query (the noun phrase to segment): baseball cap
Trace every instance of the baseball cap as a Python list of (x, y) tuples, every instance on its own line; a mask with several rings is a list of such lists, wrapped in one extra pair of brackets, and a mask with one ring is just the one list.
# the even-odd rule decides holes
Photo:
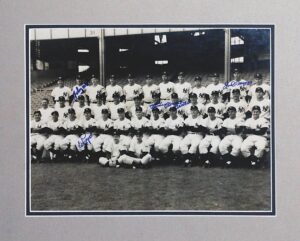
[(236, 111), (236, 108), (234, 106), (230, 106), (229, 108), (228, 106), (228, 111)]
[(176, 107), (174, 106), (173, 106), (169, 108), (169, 111), (177, 111)]
[(130, 73), (129, 75), (128, 73), (128, 79), (132, 79), (133, 77), (134, 76)]
[(152, 109), (152, 112), (159, 112), (159, 109), (155, 107)]
[(239, 93), (240, 95), (240, 89), (234, 89), (233, 88), (232, 93)]
[(58, 111), (52, 111), (51, 115), (57, 115), (58, 116), (59, 115)]
[(196, 93), (191, 93), (190, 96), (190, 98), (198, 98), (198, 97)]
[(84, 113), (91, 113), (91, 109), (90, 108), (86, 108), (84, 111)]
[(257, 106), (253, 106), (252, 111), (257, 110), (261, 111), (260, 107), (256, 105)]
[(199, 76), (196, 76), (194, 80), (197, 81), (201, 81), (203, 79)]
[(114, 98), (119, 98), (120, 96), (121, 95), (117, 92), (114, 92), (112, 96)]
[(192, 111), (197, 110), (198, 112), (198, 107), (196, 106), (191, 106), (190, 109)]
[(255, 90), (255, 92), (264, 92), (262, 88), (261, 87), (257, 87)]
[(73, 113), (74, 114), (75, 114), (75, 110), (73, 108), (69, 108), (68, 111), (69, 114)]
[(159, 92), (153, 92), (152, 94), (152, 98), (159, 97), (161, 96), (161, 93)]
[(215, 112), (213, 113), (217, 112), (216, 111), (214, 107), (209, 107), (207, 111), (209, 113)]
[(213, 77), (214, 77), (218, 78), (219, 76), (219, 74), (218, 73), (214, 73), (210, 76)]
[(260, 73), (256, 73), (254, 76), (255, 79), (262, 79), (262, 74)]
[(78, 100), (84, 100), (85, 99), (83, 95), (79, 95), (81, 96), (78, 96)]
[(65, 97), (63, 96), (61, 96), (57, 99), (60, 101), (65, 101)]
[(117, 111), (117, 113), (124, 113), (125, 112), (124, 108), (118, 108)]
[(171, 98), (178, 98), (178, 94), (176, 93), (172, 93), (171, 96)]
[(37, 114), (41, 115), (41, 112), (39, 111), (34, 111), (34, 115)]
[(178, 76), (183, 76), (184, 74), (184, 72), (179, 72)]
[(237, 69), (236, 67), (233, 71), (233, 73), (238, 73), (239, 71), (238, 67)]
[(142, 112), (142, 107), (138, 106), (137, 108), (136, 106), (136, 110), (135, 108), (136, 112)]
[(108, 109), (105, 108), (101, 110), (101, 113), (104, 114), (108, 114), (108, 112), (109, 114)]
[(113, 75), (112, 73), (109, 78), (112, 79), (116, 78), (115, 77), (114, 73)]
[(162, 73), (162, 77), (163, 75), (168, 76), (168, 75), (167, 71), (163, 71)]
[(151, 79), (153, 77), (149, 74), (147, 74), (146, 77), (146, 79)]
[(219, 95), (219, 92), (217, 91), (213, 91), (212, 90), (211, 95)]

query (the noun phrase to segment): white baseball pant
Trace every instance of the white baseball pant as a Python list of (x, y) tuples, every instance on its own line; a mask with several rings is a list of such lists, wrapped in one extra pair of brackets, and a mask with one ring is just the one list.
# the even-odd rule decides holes
[(238, 156), (240, 152), (241, 146), (243, 141), (242, 137), (241, 137), (237, 135), (229, 135), (225, 137), (222, 139), (219, 145), (219, 150), (221, 155), (224, 155), (228, 153), (228, 147), (231, 146), (232, 146), (231, 156)]
[(121, 155), (118, 160), (119, 163), (122, 164), (132, 165), (134, 163), (140, 164), (144, 165), (150, 162), (151, 162), (152, 156), (150, 154), (146, 154), (145, 156), (141, 158), (137, 158), (129, 156), (125, 154), (123, 155)]
[(93, 140), (92, 143), (93, 148), (95, 152), (98, 152), (105, 149), (105, 146), (112, 141), (113, 141), (113, 140), (112, 136), (105, 134), (101, 134)]
[(191, 154), (195, 154), (200, 143), (203, 138), (204, 137), (200, 134), (195, 133), (191, 133), (186, 135), (180, 144), (180, 150), (182, 154), (186, 154), (190, 153)]
[(36, 145), (36, 149), (40, 151), (44, 147), (44, 143), (46, 139), (47, 138), (43, 135), (39, 134), (34, 134), (33, 136), (32, 134), (30, 140), (31, 146)]
[(165, 137), (161, 143), (160, 147), (160, 151), (163, 153), (167, 153), (168, 151), (169, 146), (172, 144), (173, 146), (172, 151), (175, 152), (179, 151), (180, 149), (180, 144), (183, 138), (180, 136), (174, 135), (170, 135), (166, 137)]
[(164, 139), (164, 136), (163, 135), (153, 134), (155, 135), (151, 135), (147, 140), (147, 144), (150, 146), (154, 146), (155, 151), (158, 152), (160, 148), (161, 144)]
[(70, 144), (70, 149), (75, 151), (76, 150), (76, 146), (78, 142), (79, 136), (74, 134), (66, 136), (63, 140), (62, 140), (60, 144), (60, 148), (63, 150), (67, 150)]
[(212, 146), (210, 150), (211, 153), (217, 154), (218, 150), (219, 144), (221, 140), (219, 136), (210, 135), (206, 135), (204, 139), (202, 140), (201, 141), (199, 147), (199, 153), (202, 154), (207, 154), (208, 152), (208, 148), (210, 145)]
[(241, 146), (241, 152), (244, 157), (248, 157), (251, 155), (250, 150), (254, 145), (256, 148), (254, 154), (257, 158), (261, 158), (262, 157), (267, 146), (268, 145), (267, 140), (265, 137), (256, 135), (250, 135), (252, 136), (248, 136), (243, 142)]
[(54, 150), (59, 150), (60, 146), (61, 143), (64, 138), (63, 136), (59, 135), (51, 135), (47, 140), (46, 139), (44, 143), (44, 147), (47, 151), (48, 150), (52, 149), (52, 146)]

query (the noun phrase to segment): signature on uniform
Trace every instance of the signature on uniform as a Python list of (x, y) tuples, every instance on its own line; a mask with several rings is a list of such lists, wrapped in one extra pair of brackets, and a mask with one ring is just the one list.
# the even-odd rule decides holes
[(180, 101), (176, 103), (168, 102), (155, 104), (151, 104), (148, 106), (152, 109), (157, 108), (163, 106), (165, 108), (172, 107), (176, 107), (176, 109), (178, 109), (184, 106), (189, 104), (191, 102), (187, 101), (181, 101), (180, 103)]
[(73, 89), (73, 101), (76, 101), (78, 99), (78, 95), (79, 96), (83, 93), (85, 89), (85, 88), (89, 85), (85, 83), (79, 87), (76, 87), (74, 91)]
[(224, 85), (223, 89), (226, 89), (230, 87), (241, 86), (245, 86), (254, 84), (251, 82), (253, 81), (238, 82), (240, 81), (231, 81), (229, 82), (225, 82)]
[(86, 144), (91, 144), (92, 133), (91, 135), (91, 133), (87, 133), (87, 134), (82, 135), (78, 141), (78, 144), (79, 148), (83, 148)]

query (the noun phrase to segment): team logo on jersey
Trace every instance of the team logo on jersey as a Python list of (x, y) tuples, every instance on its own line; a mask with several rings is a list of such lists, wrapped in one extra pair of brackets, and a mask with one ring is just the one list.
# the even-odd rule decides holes
[(240, 113), (244, 112), (246, 110), (244, 108), (240, 106), (238, 109)]
[(107, 125), (106, 123), (105, 128), (108, 129), (109, 127), (108, 123)]
[(67, 97), (66, 96), (68, 95), (67, 92), (63, 92), (63, 96)]
[(97, 91), (97, 95), (101, 95), (101, 91), (99, 91), (101, 90)]
[(218, 125), (217, 125), (213, 128), (218, 129)]
[(167, 88), (167, 92), (170, 93), (171, 93), (172, 89), (171, 88)]
[(222, 114), (222, 110), (218, 109), (220, 110), (217, 110), (218, 115), (219, 114)]
[(67, 112), (62, 115), (66, 118), (67, 118), (68, 114)]
[(267, 112), (269, 110), (269, 106), (263, 106), (263, 108), (262, 108), (264, 112)]
[(183, 93), (188, 93), (188, 89), (184, 88), (183, 91)]
[(139, 94), (139, 91), (137, 90), (135, 90), (133, 91), (135, 95)]

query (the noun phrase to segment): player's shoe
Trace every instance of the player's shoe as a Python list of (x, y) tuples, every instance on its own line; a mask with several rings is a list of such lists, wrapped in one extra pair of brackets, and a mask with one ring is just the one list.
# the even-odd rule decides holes
[(32, 162), (36, 162), (37, 160), (37, 156), (36, 155), (32, 155), (31, 163)]
[(136, 169), (137, 167), (133, 165), (132, 168), (132, 169)]
[(225, 163), (225, 167), (231, 167), (232, 166), (232, 162), (230, 161), (226, 161)]
[(191, 167), (192, 165), (192, 164), (191, 160), (187, 159), (186, 159), (184, 163), (184, 166), (187, 167)]
[(204, 163), (204, 167), (207, 168), (211, 167), (211, 162), (208, 160), (207, 159)]
[(116, 168), (120, 168), (120, 164), (116, 164), (115, 168), (116, 166)]

